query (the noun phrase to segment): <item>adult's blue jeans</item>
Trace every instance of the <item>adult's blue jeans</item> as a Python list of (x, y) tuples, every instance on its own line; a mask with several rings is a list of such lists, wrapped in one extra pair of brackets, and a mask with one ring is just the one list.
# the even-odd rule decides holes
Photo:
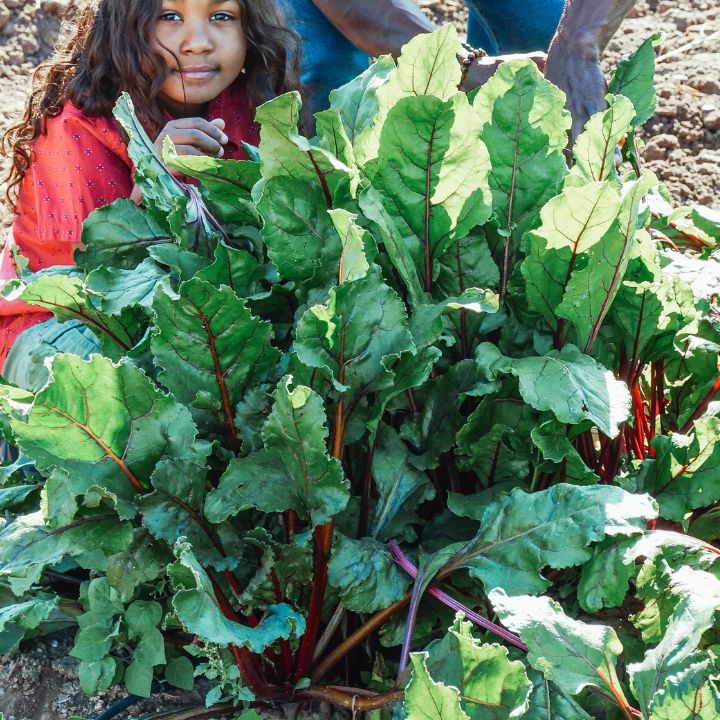
[(565, 4), (564, 0), (465, 0), (469, 11), (468, 34), (468, 42), (471, 46), (482, 48), (491, 55), (537, 51), (546, 51), (555, 32)]
[[(332, 26), (311, 0), (280, 0), (288, 12), (292, 24), (303, 40), (302, 80), (315, 112), (327, 108), (329, 91), (348, 82), (367, 68), (369, 63), (369, 57), (357, 48)], [(481, 47), (492, 55), (548, 49), (564, 7), (564, 0), (466, 0), (470, 13), (468, 41), (473, 47)]]

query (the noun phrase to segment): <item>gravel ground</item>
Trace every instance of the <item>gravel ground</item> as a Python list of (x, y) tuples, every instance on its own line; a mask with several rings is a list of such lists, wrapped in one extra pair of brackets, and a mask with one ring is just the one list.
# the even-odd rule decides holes
[[(656, 116), (644, 127), (645, 161), (668, 185), (678, 203), (697, 203), (720, 207), (720, 6), (716, 0), (639, 0), (637, 8), (608, 47), (606, 66), (612, 66), (622, 54), (630, 51), (660, 28), (667, 34), (660, 47), (657, 78), (658, 106)], [(114, 690), (94, 699), (85, 698), (78, 685), (75, 661), (67, 655), (72, 639), (66, 634), (29, 642), (20, 656), (0, 657), (0, 708), (9, 720), (61, 720), (74, 715), (92, 718), (123, 694)], [(29, 88), (29, 79), (35, 67), (49, 54), (59, 31), (61, 14), (71, 5), (71, 0), (0, 0), (0, 95), (3, 99), (0, 121), (0, 133), (20, 116)], [(462, 0), (417, 0), (425, 12), (437, 22), (453, 21), (462, 32), (467, 19)], [(170, 694), (134, 708), (133, 715), (159, 709), (170, 709), (197, 702), (197, 697)], [(6, 168), (6, 162), (0, 159), (0, 172)]]

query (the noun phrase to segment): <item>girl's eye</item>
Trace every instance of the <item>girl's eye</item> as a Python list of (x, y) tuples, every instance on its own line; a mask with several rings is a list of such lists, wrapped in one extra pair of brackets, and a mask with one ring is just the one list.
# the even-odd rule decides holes
[(174, 21), (180, 20), (180, 15), (176, 12), (172, 11), (168, 11), (161, 14), (158, 19), (161, 21), (175, 22)]
[(232, 14), (225, 12), (219, 12), (213, 14), (210, 19), (213, 21), (227, 22), (235, 20), (235, 18)]

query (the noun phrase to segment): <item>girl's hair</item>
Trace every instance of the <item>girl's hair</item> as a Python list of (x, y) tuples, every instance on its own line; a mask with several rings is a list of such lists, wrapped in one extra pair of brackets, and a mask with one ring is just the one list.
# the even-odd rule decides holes
[[(162, 7), (163, 0), (96, 0), (89, 7), (76, 11), (72, 31), (61, 40), (52, 58), (38, 67), (33, 78), (31, 94), (22, 120), (7, 131), (0, 146), (1, 152), (13, 160), (7, 178), (6, 197), (13, 211), (20, 184), (31, 163), (32, 144), (46, 129), (46, 120), (60, 114), (66, 100), (70, 100), (87, 116), (110, 116), (121, 91), (128, 92), (144, 121), (159, 131), (165, 122), (157, 99), (168, 72), (165, 61), (153, 47), (155, 26)], [(248, 42), (244, 71), (251, 101), (258, 104), (290, 90), (299, 89), (300, 44), (296, 34), (288, 29), (286, 19), (273, 0), (239, 0), (243, 26)]]

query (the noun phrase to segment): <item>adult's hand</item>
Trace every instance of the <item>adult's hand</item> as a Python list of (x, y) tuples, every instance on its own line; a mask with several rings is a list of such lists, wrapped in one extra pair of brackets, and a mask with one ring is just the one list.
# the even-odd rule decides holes
[[(474, 62), (468, 69), (461, 85), (460, 89), (468, 92), (485, 83), (496, 71), (503, 62), (514, 60), (533, 60), (542, 73), (545, 71), (547, 56), (544, 52), (537, 51), (532, 53), (524, 54), (510, 54), (494, 56), (486, 56)], [(462, 56), (459, 56), (459, 60), (462, 61)]]

